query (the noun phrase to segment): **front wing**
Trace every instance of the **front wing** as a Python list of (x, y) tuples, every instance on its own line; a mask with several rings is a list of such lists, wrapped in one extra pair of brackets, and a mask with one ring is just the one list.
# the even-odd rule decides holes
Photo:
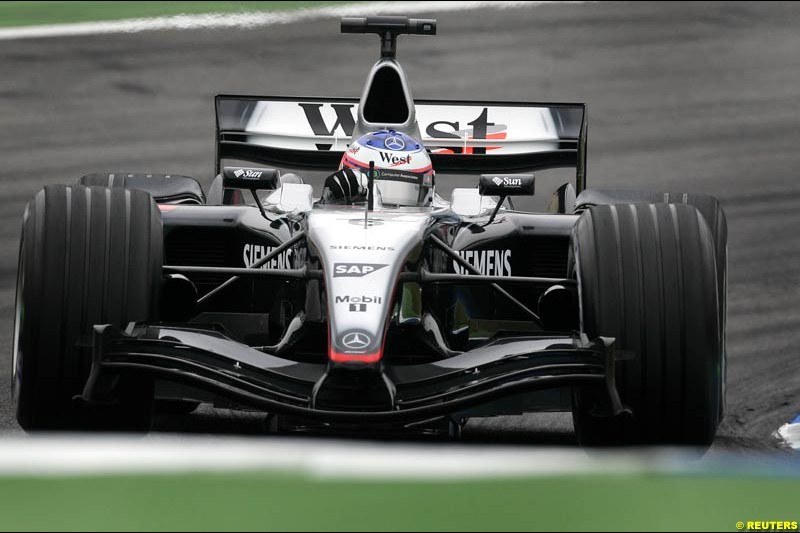
[(500, 338), (473, 350), (442, 360), (424, 364), (394, 365), (388, 360), (377, 367), (301, 363), (281, 358), (237, 342), (214, 330), (132, 323), (125, 332), (111, 326), (96, 326), (93, 335), (93, 360), (83, 399), (93, 404), (114, 401), (114, 383), (120, 374), (133, 373), (202, 389), (248, 408), (326, 423), (365, 424), (407, 424), (449, 416), (515, 395), (547, 389), (571, 387), (600, 387), (608, 392), (607, 416), (616, 415), (623, 411), (615, 386), (613, 339), (601, 338), (589, 340), (583, 335), (558, 337), (550, 336)]

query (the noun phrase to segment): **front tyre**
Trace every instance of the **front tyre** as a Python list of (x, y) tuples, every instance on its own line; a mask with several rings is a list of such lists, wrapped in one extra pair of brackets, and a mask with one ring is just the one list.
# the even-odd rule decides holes
[(118, 403), (96, 408), (80, 406), (73, 399), (82, 393), (91, 365), (90, 349), (92, 325), (110, 324), (123, 328), (130, 322), (156, 320), (159, 300), (163, 244), (160, 214), (150, 195), (141, 191), (78, 186), (48, 186), (37, 194), (25, 211), (21, 241), (16, 301), (12, 377), (12, 391), (18, 423), (27, 431), (95, 429), (112, 430), (143, 430), (149, 427), (152, 404), (152, 380), (122, 375), (116, 385)]
[(590, 336), (616, 337), (616, 349), (630, 352), (634, 358), (616, 363), (617, 385), (622, 402), (633, 410), (632, 416), (599, 417), (602, 391), (583, 390), (576, 393), (574, 420), (579, 443), (586, 446), (637, 445), (689, 445), (707, 447), (712, 442), (721, 418), (724, 358), (714, 238), (703, 216), (693, 206), (674, 204), (622, 204), (592, 207), (581, 216), (573, 231), (574, 266), (580, 287), (582, 330)]

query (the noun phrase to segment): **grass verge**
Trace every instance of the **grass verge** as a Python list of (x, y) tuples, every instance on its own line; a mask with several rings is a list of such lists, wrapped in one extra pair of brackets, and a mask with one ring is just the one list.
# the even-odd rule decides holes
[(0, 477), (0, 522), (3, 530), (341, 530), (353, 531), (412, 530), (484, 531), (505, 530), (588, 530), (611, 531), (646, 530), (736, 530), (736, 521), (761, 520), (799, 520), (797, 501), (800, 484), (796, 478), (777, 478), (650, 474), (584, 475), (511, 479), (434, 481), (370, 481), (319, 479), (285, 473), (263, 472), (255, 473), (155, 475), (114, 475), (70, 477)]
[(116, 20), (120, 19), (218, 12), (271, 11), (325, 6), (343, 2), (327, 1), (202, 1), (192, 2), (176, 1), (172, 2), (162, 1), (4, 1), (0, 3), (0, 27), (15, 27), (36, 25)]

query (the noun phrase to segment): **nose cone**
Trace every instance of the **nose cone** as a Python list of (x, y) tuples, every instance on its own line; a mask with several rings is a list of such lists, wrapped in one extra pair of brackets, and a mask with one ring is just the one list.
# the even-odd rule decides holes
[(353, 210), (316, 211), (309, 216), (309, 242), (316, 250), (324, 269), (329, 323), (329, 360), (335, 363), (378, 364), (382, 357), (384, 337), (393, 308), (398, 276), (410, 252), (421, 243), (429, 214), (371, 213), (370, 223), (365, 226), (363, 211)]

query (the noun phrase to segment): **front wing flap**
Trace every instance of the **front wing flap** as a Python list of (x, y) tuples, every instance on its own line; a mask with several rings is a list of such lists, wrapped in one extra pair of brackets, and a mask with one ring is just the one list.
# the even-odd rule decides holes
[(615, 387), (613, 339), (599, 338), (590, 340), (579, 334), (569, 337), (517, 337), (494, 340), (479, 348), (437, 362), (409, 365), (393, 365), (387, 360), (379, 368), (369, 367), (300, 363), (271, 355), (237, 342), (214, 330), (142, 324), (132, 324), (125, 332), (109, 325), (95, 326), (93, 336), (93, 360), (83, 399), (93, 404), (113, 401), (113, 383), (119, 374), (130, 373), (189, 385), (226, 398), (244, 406), (272, 413), (331, 423), (411, 423), (449, 415), (517, 394), (546, 389), (566, 387), (603, 387), (608, 391), (610, 416), (624, 411)]

